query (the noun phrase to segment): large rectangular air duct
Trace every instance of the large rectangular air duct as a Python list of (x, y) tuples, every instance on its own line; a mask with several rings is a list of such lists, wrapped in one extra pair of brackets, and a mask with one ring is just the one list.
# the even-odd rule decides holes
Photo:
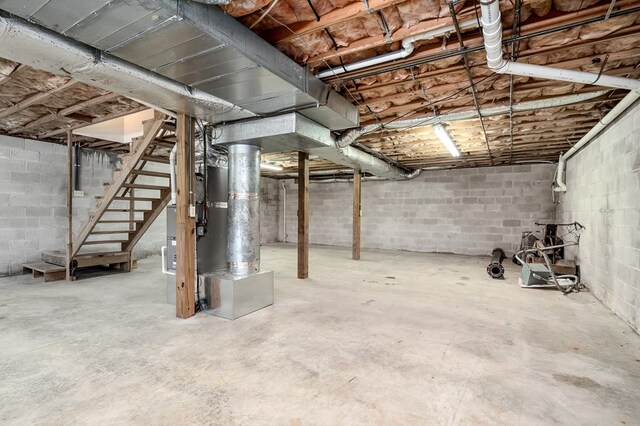
[[(226, 101), (230, 105), (226, 110), (218, 111), (213, 119), (192, 108), (186, 108), (175, 102), (164, 102), (160, 92), (151, 101), (137, 94), (140, 100), (154, 103), (160, 107), (194, 115), (217, 123), (233, 121), (251, 116), (266, 116), (295, 111), (335, 131), (358, 126), (359, 118), (357, 108), (270, 44), (215, 6), (179, 0), (116, 1), (102, 0), (53, 0), (46, 2), (31, 0), (22, 1), (0, 0), (4, 37), (0, 45), (0, 56), (77, 79), (88, 73), (93, 65), (84, 56), (90, 46), (96, 67), (102, 67), (101, 82), (110, 75), (117, 81), (124, 78), (121, 74), (132, 74), (130, 67), (104, 68), (101, 64), (107, 60), (113, 64), (119, 59), (138, 66), (136, 76), (164, 77), (167, 81), (180, 84), (179, 90), (193, 93), (194, 97), (204, 94)], [(58, 49), (48, 49), (53, 40), (59, 46), (69, 46), (69, 51), (60, 56)], [(124, 92), (112, 89), (126, 96), (135, 89), (135, 84), (126, 87)], [(28, 26), (15, 15), (39, 24)], [(72, 52), (82, 53), (74, 62)], [(52, 32), (37, 31), (42, 26)]]

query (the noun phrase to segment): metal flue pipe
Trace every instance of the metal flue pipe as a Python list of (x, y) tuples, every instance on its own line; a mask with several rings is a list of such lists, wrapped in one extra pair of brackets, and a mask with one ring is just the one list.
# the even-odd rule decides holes
[(231, 275), (244, 276), (260, 272), (260, 221), (259, 196), (261, 147), (247, 144), (233, 144), (228, 147), (228, 171), (229, 175), (227, 253), (227, 270)]
[(630, 90), (640, 89), (640, 80), (625, 78), (565, 69), (508, 61), (503, 58), (502, 45), (502, 30), (501, 15), (499, 7), (499, 0), (480, 1), (481, 11), (481, 22), (488, 67), (493, 71), (500, 74), (507, 74), (585, 84)]

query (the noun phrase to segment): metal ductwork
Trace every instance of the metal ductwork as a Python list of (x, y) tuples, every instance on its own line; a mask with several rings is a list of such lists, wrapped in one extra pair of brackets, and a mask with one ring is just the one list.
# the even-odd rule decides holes
[(499, 0), (491, 0), (480, 2), (481, 14), (481, 22), (488, 67), (493, 71), (500, 74), (507, 74), (577, 83), (602, 86), (630, 90), (640, 89), (640, 81), (635, 79), (617, 77), (586, 72), (508, 61), (503, 58), (502, 45), (502, 26)]
[[(0, 0), (3, 38), (0, 43), (0, 56), (38, 68), (64, 75), (104, 88), (133, 97), (169, 110), (187, 113), (215, 123), (235, 121), (253, 116), (268, 116), (295, 111), (333, 130), (343, 130), (359, 125), (359, 116), (357, 108), (270, 44), (214, 5), (178, 0), (112, 1), (108, 0), (84, 0), (30, 1)], [(211, 99), (203, 95), (228, 102), (226, 109), (217, 108), (214, 118), (204, 110), (182, 101), (184, 96), (200, 99), (196, 103), (200, 105)], [(161, 82), (168, 87), (150, 86), (149, 82)], [(39, 25), (27, 24), (17, 16)]]
[(241, 117), (252, 117), (256, 115), (224, 100), (143, 68), (34, 25), (0, 11), (0, 57), (4, 58), (57, 74), (66, 75), (78, 81), (110, 91), (173, 111), (177, 111), (211, 120), (219, 114), (231, 114)]
[(243, 276), (257, 273), (260, 269), (260, 213), (259, 204), (260, 168), (261, 148), (257, 146), (244, 144), (232, 144), (228, 149), (229, 180), (227, 246), (227, 270), (230, 274)]
[(262, 147), (263, 153), (302, 151), (325, 159), (339, 165), (360, 170), (389, 180), (403, 180), (412, 179), (420, 175), (420, 170), (407, 171), (353, 147), (339, 148), (337, 144), (337, 139), (329, 129), (297, 113), (290, 113), (275, 117), (264, 118), (218, 126), (216, 130), (217, 138), (212, 142), (223, 145), (238, 143), (247, 143)]
[[(478, 110), (471, 110), (429, 117), (400, 120), (382, 124), (369, 124), (356, 129), (352, 129), (345, 132), (336, 140), (336, 145), (341, 148), (345, 148), (351, 144), (364, 134), (371, 133), (383, 129), (396, 129), (417, 128), (431, 126), (436, 123), (461, 121), (479, 118)], [(582, 102), (602, 96), (610, 91), (600, 91), (592, 92), (518, 103), (511, 106), (507, 105), (495, 107), (480, 109), (480, 112), (483, 117), (495, 116), (518, 112), (533, 111), (548, 108), (560, 107)]]

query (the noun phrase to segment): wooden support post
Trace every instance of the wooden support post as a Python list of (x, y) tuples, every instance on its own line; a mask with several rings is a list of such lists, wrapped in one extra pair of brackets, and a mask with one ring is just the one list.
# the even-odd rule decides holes
[(195, 134), (194, 123), (191, 118), (183, 114), (178, 114), (176, 132), (178, 145), (176, 159), (176, 187), (177, 191), (176, 212), (177, 251), (176, 284), (176, 317), (181, 318), (189, 318), (195, 314), (195, 218), (190, 216), (190, 184), (195, 183), (193, 147), (191, 138)]
[(308, 277), (309, 265), (309, 156), (307, 153), (299, 152), (298, 157), (298, 249), (298, 271), (297, 275), (299, 279), (304, 279)]
[(360, 170), (354, 168), (353, 205), (353, 229), (352, 252), (352, 260), (360, 260), (361, 242), (361, 179)]
[(66, 279), (69, 281), (74, 281), (75, 277), (72, 270), (73, 252), (73, 202), (73, 196), (74, 192), (73, 183), (73, 135), (72, 130), (68, 130), (67, 133), (67, 200), (67, 234), (66, 257)]

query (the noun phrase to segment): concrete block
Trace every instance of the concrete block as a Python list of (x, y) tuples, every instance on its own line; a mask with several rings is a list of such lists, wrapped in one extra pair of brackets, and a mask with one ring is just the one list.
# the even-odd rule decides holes
[(29, 151), (22, 149), (11, 149), (11, 159), (14, 160), (36, 161), (36, 162), (40, 160), (40, 152), (36, 151)]
[(11, 172), (11, 180), (15, 182), (22, 183), (39, 183), (40, 181), (40, 175), (34, 173), (18, 172)]
[(24, 160), (14, 159), (8, 159), (0, 158), (0, 170), (12, 172), (16, 171), (21, 172), (25, 171), (26, 165), (25, 167), (26, 162)]
[(24, 142), (25, 140), (21, 138), (18, 138), (4, 135), (0, 135), (0, 146), (2, 146), (19, 150), (24, 149), (25, 145)]
[(27, 207), (34, 206), (39, 206), (40, 202), (40, 197), (36, 195), (31, 195), (18, 194), (14, 195), (11, 195), (10, 202), (10, 206), (23, 206)]

